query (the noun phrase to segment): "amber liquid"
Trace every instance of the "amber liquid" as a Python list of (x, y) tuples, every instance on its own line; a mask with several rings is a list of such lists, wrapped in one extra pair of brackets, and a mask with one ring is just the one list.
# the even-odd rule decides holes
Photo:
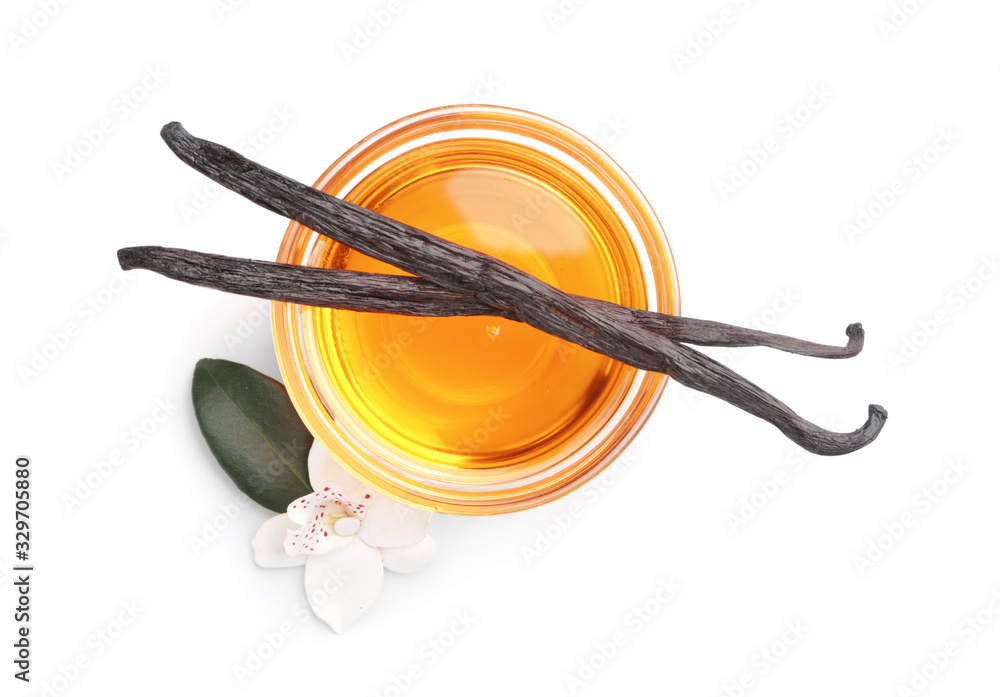
[[(341, 417), (382, 447), (437, 468), (480, 468), (523, 466), (570, 453), (591, 439), (611, 417), (637, 375), (634, 369), (514, 321), (487, 316), (430, 318), (329, 310), (313, 311), (313, 324), (325, 372), (342, 402)], [(636, 250), (616, 215), (592, 186), (559, 161), (534, 150), (482, 138), (426, 145), (398, 162), (388, 163), (354, 187), (344, 198), (449, 240), (495, 256), (565, 291), (644, 309), (646, 294)], [(400, 270), (327, 240), (315, 249), (310, 263), (324, 267), (399, 274)]]

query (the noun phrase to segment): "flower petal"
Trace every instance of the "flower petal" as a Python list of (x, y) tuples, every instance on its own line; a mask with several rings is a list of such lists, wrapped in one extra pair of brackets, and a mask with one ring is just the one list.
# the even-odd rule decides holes
[(289, 519), (299, 526), (288, 532), (285, 541), (285, 550), (289, 555), (306, 554), (322, 554), (347, 545), (354, 534), (354, 530), (348, 535), (339, 535), (334, 531), (337, 521), (349, 516), (360, 520), (367, 508), (367, 503), (354, 503), (347, 498), (336, 483), (330, 482), (321, 486), (314, 492), (292, 502), (287, 509)]
[(362, 482), (351, 474), (330, 455), (318, 440), (314, 440), (308, 456), (308, 468), (310, 483), (316, 491), (329, 482), (335, 482), (349, 499)]
[(383, 581), (382, 559), (378, 551), (355, 538), (348, 545), (325, 554), (308, 556), (305, 571), (305, 585), (309, 603), (316, 615), (331, 626), (333, 630), (339, 633), (349, 628), (353, 622), (368, 610), (379, 594)]
[(291, 522), (303, 525), (312, 520), (321, 506), (330, 506), (331, 512), (348, 513), (353, 504), (335, 482), (328, 485), (318, 486), (316, 491), (301, 497), (289, 504), (286, 510)]
[(305, 563), (305, 557), (300, 555), (296, 556), (289, 556), (285, 550), (284, 543), (287, 532), (295, 526), (290, 520), (287, 514), (280, 514), (269, 519), (260, 527), (251, 542), (255, 555), (255, 562), (262, 567), (277, 568), (301, 565)]
[(426, 510), (413, 507), (374, 491), (367, 500), (367, 507), (358, 536), (365, 542), (374, 547), (397, 547), (413, 545), (421, 541), (426, 534), (426, 529), (432, 513)]
[(421, 541), (413, 545), (402, 547), (392, 547), (380, 549), (383, 566), (392, 571), (400, 573), (407, 573), (416, 571), (424, 567), (433, 559), (437, 552), (438, 546), (435, 540), (430, 535), (426, 535)]

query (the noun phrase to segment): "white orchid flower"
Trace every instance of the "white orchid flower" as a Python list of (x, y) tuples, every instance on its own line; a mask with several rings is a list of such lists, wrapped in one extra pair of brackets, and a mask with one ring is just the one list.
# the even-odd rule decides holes
[(381, 590), (384, 568), (397, 572), (417, 571), (434, 557), (438, 544), (425, 532), (432, 512), (410, 506), (375, 491), (353, 476), (334, 460), (319, 443), (314, 441), (308, 457), (309, 480), (315, 491), (292, 502), (285, 513), (273, 517), (263, 524), (252, 540), (256, 564), (272, 568), (305, 565), (305, 585), (308, 599), (314, 613), (339, 633), (344, 631), (371, 606)]

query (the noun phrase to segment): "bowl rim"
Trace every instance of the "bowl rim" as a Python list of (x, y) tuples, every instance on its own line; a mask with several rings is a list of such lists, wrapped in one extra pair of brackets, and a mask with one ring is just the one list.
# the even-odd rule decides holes
[[(452, 105), (416, 112), (378, 128), (336, 159), (313, 185), (320, 190), (334, 189), (334, 195), (341, 195), (389, 161), (398, 162), (401, 149), (426, 140), (447, 140), (465, 132), (484, 132), (560, 151), (614, 198), (604, 198), (628, 218), (631, 239), (645, 260), (643, 271), (651, 307), (657, 311), (680, 315), (680, 295), (674, 258), (662, 226), (644, 195), (616, 162), (592, 141), (552, 119), (524, 110), (492, 105)], [(496, 487), (488, 491), (434, 486), (427, 482), (408, 481), (370, 461), (339, 431), (316, 389), (302, 353), (301, 305), (273, 301), (271, 316), (276, 358), (291, 400), (310, 432), (351, 473), (380, 492), (415, 506), (441, 512), (477, 515), (509, 512), (537, 506), (562, 496), (590, 481), (622, 453), (649, 419), (666, 385), (667, 375), (637, 371), (630, 391), (607, 424), (590, 441), (601, 441), (569, 467), (515, 486)], [(287, 227), (276, 261), (300, 264), (312, 232), (293, 220)]]

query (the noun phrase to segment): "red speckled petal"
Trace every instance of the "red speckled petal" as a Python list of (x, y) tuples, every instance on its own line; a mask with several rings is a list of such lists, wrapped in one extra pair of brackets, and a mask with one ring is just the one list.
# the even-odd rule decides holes
[(334, 531), (334, 526), (337, 519), (350, 515), (354, 515), (365, 510), (364, 504), (353, 504), (334, 482), (327, 482), (316, 491), (293, 502), (288, 509), (289, 519), (298, 526), (288, 532), (283, 546), (289, 555), (322, 554), (347, 545), (352, 536), (337, 535)]

